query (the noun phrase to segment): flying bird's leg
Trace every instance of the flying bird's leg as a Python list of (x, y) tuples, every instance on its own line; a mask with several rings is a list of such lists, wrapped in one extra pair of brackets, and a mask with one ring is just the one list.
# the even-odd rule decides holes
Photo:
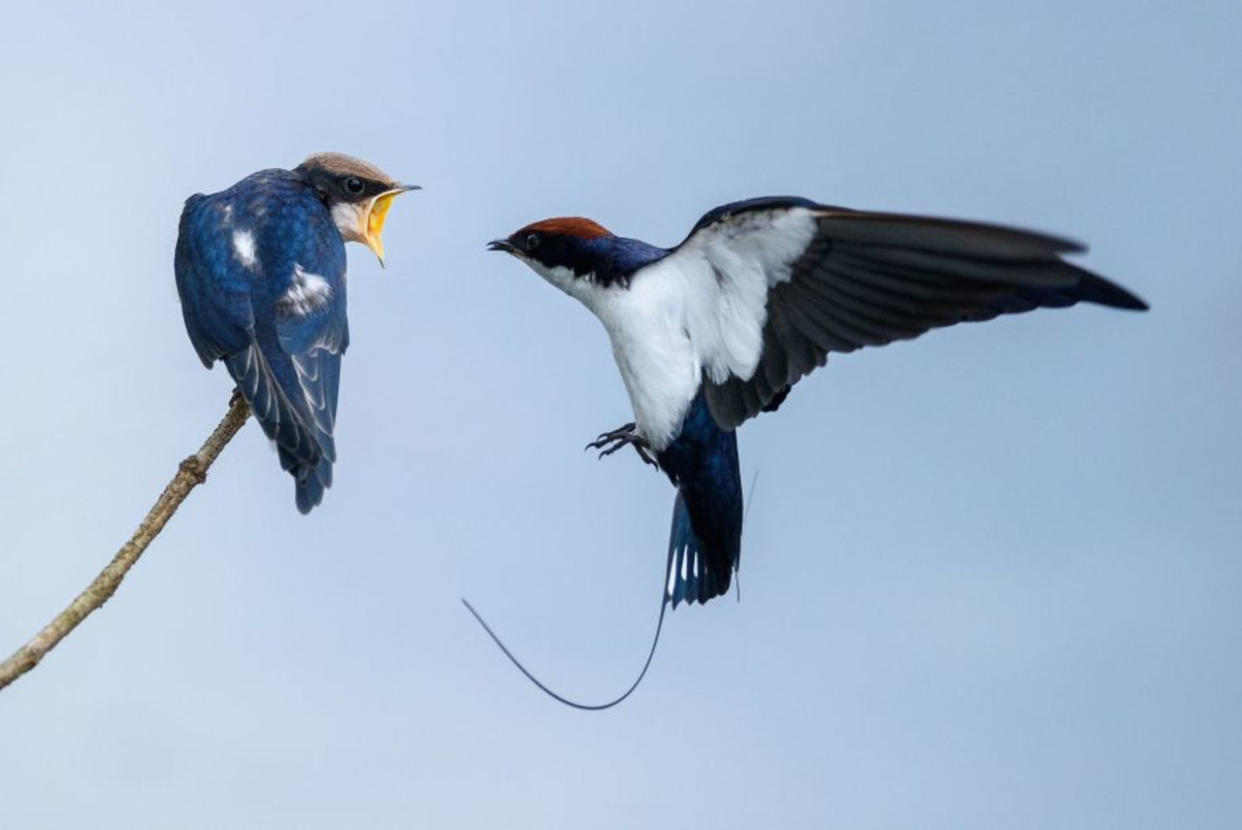
[(645, 442), (636, 441), (632, 445), (640, 458), (644, 463), (654, 467), (658, 473), (660, 464), (650, 455), (650, 449)]
[(629, 422), (611, 431), (605, 432), (600, 434), (597, 439), (587, 444), (584, 449), (601, 449), (606, 445), (619, 440), (624, 440), (625, 438), (634, 434), (636, 429), (636, 424), (633, 422)]
[(600, 434), (595, 441), (588, 443), (584, 449), (600, 450), (599, 459), (610, 455), (627, 445), (632, 445), (644, 463), (658, 467), (657, 463), (649, 453), (649, 447), (644, 439), (637, 435), (635, 423), (630, 422), (614, 430)]

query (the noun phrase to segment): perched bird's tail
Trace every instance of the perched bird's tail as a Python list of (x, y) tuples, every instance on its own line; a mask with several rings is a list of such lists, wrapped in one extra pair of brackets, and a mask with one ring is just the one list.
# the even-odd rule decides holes
[[(224, 362), (242, 394), (250, 404), (257, 420), (268, 438), (276, 444), (281, 467), (295, 478), (295, 499), (298, 510), (305, 514), (322, 502), (325, 489), (332, 484), (332, 464), (335, 457), (335, 449), (330, 430), (323, 427), (304, 402), (307, 396), (300, 386), (293, 363), (286, 357), (283, 362), (271, 363), (258, 343), (252, 342), (244, 351), (224, 357)], [(333, 388), (331, 405), (335, 408), (335, 392)]]
[(282, 468), (291, 474), (295, 480), (295, 499), (298, 510), (305, 515), (322, 502), (325, 490), (331, 486), (333, 466), (331, 459), (322, 457), (316, 466), (298, 461), (293, 455), (283, 448), (278, 446), (278, 452)]

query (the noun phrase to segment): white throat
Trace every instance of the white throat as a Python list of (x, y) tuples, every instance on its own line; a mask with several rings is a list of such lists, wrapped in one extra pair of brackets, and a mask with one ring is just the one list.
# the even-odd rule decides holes
[(331, 216), (344, 241), (364, 242), (365, 240), (361, 230), (365, 225), (366, 216), (363, 204), (338, 202), (331, 207)]

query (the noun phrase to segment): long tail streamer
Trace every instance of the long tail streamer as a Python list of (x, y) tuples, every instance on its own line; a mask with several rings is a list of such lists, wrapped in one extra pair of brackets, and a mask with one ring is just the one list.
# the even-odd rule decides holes
[(648, 654), (641, 670), (637, 677), (626, 691), (611, 701), (599, 704), (585, 704), (569, 699), (553, 690), (535, 677), (509, 649), (482, 617), (465, 598), (461, 599), (462, 603), (511, 662), (538, 688), (546, 694), (561, 703), (580, 710), (595, 711), (611, 708), (627, 699), (637, 688), (645, 676), (652, 662), (658, 643), (666, 610), (669, 604), (667, 593), (662, 589), (662, 600), (655, 633)]
[[(598, 704), (587, 704), (572, 700), (558, 693), (536, 678), (510, 650), (472, 605), (463, 597), (460, 601), (504, 654), (529, 681), (548, 696), (565, 705), (579, 710), (598, 711), (611, 708), (626, 700), (641, 684), (653, 660), (662, 631), (662, 626), (671, 595), (667, 589), (668, 576), (673, 564), (673, 551), (670, 547), (662, 588), (662, 598), (655, 631), (648, 654), (640, 672), (631, 685), (619, 696), (607, 702)], [(757, 469), (751, 481), (743, 525), (746, 525), (758, 478)], [(736, 584), (740, 603), (740, 580)]]

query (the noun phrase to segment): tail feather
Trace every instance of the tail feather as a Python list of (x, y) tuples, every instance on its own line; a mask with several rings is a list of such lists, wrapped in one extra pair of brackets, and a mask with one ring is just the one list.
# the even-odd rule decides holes
[(692, 402), (678, 437), (656, 456), (661, 467), (677, 489), (670, 533), (666, 579), (666, 598), (675, 606), (681, 602), (703, 603), (728, 591), (739, 562), (743, 511), (743, 498), (735, 432), (721, 429), (710, 413), (701, 391)]
[(321, 503), (326, 489), (332, 485), (333, 462), (326, 457), (321, 458), (317, 465), (312, 467), (299, 461), (283, 448), (278, 446), (278, 451), (282, 468), (293, 475), (295, 482), (295, 501), (299, 512), (306, 514)]
[[(734, 523), (717, 518), (727, 526), (715, 528), (716, 545), (707, 544), (695, 530), (691, 512), (683, 490), (679, 489), (674, 504), (669, 544), (665, 586), (666, 598), (675, 608), (681, 602), (702, 604), (728, 592), (738, 563), (740, 550), (740, 521), (735, 534), (729, 526)], [(740, 501), (735, 506), (740, 518)], [(715, 506), (711, 505), (703, 513)]]
[(675, 499), (669, 543), (667, 575), (667, 594), (675, 609), (680, 602), (698, 600), (700, 583), (698, 576), (698, 564), (701, 542), (694, 532), (682, 493), (678, 491)]
[[(292, 362), (286, 357), (284, 363), (277, 362), (274, 369), (257, 342), (253, 342), (243, 352), (225, 357), (225, 364), (269, 439), (276, 443), (281, 467), (295, 478), (295, 501), (299, 511), (305, 514), (322, 502), (325, 489), (331, 485), (333, 460), (335, 453), (330, 430), (324, 430), (299, 396), (304, 394), (297, 382)], [(335, 405), (335, 386), (339, 363), (329, 366), (333, 409)]]

